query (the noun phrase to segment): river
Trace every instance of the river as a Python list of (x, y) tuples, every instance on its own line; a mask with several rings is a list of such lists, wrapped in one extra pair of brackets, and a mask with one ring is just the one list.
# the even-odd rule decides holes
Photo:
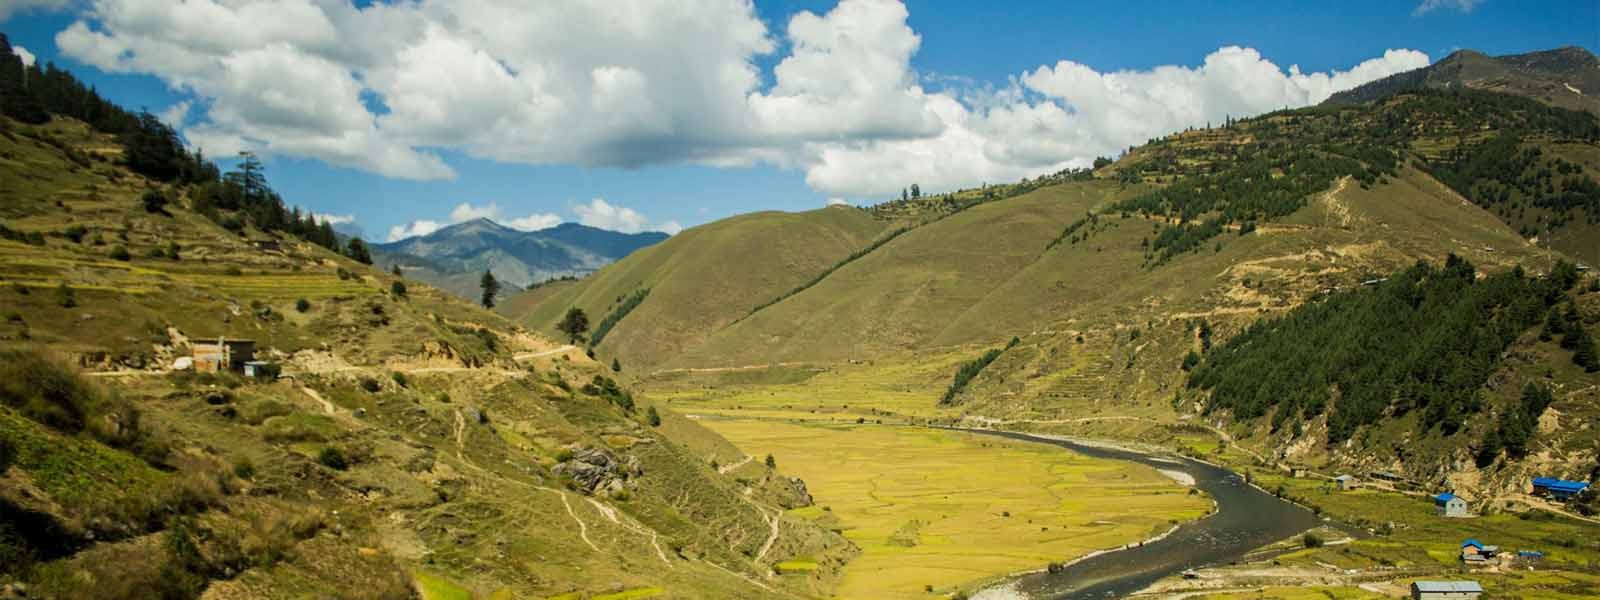
[(1055, 573), (1040, 572), (1020, 576), (1007, 583), (1033, 600), (1078, 600), (1114, 598), (1135, 593), (1158, 580), (1189, 569), (1228, 563), (1259, 547), (1288, 538), (1319, 525), (1321, 520), (1309, 511), (1245, 483), (1242, 477), (1226, 469), (1183, 457), (1158, 456), (1134, 451), (1011, 432), (963, 429), (970, 432), (1054, 445), (1091, 457), (1131, 461), (1168, 471), (1180, 471), (1194, 478), (1196, 487), (1210, 495), (1217, 502), (1218, 512), (1199, 520), (1183, 524), (1164, 538), (1138, 546), (1100, 554), (1078, 561)]

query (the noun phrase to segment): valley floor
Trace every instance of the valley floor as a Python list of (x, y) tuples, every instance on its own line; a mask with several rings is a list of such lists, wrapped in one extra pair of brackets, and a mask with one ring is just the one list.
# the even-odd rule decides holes
[[(782, 471), (804, 479), (816, 504), (788, 513), (839, 531), (861, 548), (861, 555), (847, 564), (834, 597), (847, 599), (926, 598), (972, 588), (973, 584), (1157, 536), (1183, 521), (1199, 518), (1212, 510), (1212, 502), (1164, 474), (1143, 465), (1090, 458), (1046, 446), (905, 424), (896, 416), (870, 409), (857, 414), (829, 390), (844, 392), (849, 386), (832, 387), (821, 377), (812, 406), (800, 406), (781, 389), (760, 386), (721, 388), (715, 394), (663, 393), (672, 408), (725, 437), (753, 459), (728, 460), (726, 468), (735, 476), (759, 477), (769, 453)], [(780, 564), (779, 571), (806, 567)]]

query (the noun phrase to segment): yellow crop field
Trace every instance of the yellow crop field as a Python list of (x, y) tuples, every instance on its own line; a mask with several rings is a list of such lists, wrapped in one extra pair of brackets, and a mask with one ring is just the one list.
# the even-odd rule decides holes
[(807, 425), (738, 418), (705, 420), (705, 424), (753, 456), (773, 455), (782, 471), (804, 478), (817, 504), (791, 513), (839, 529), (863, 550), (861, 555), (847, 565), (837, 598), (926, 598), (926, 585), (944, 591), (980, 580), (1071, 559), (1101, 548), (1115, 547), (1161, 534), (1178, 521), (1197, 518), (1209, 511), (1211, 503), (1150, 468), (1121, 462), (1092, 459), (1047, 446), (987, 438), (963, 433), (901, 426)]

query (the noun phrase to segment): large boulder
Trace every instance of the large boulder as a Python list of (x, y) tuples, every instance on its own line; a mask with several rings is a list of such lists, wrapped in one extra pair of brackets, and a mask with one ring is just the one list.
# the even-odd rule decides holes
[(623, 490), (628, 479), (642, 475), (642, 469), (637, 458), (631, 455), (621, 458), (603, 448), (581, 447), (573, 450), (571, 458), (556, 465), (553, 470), (558, 475), (570, 477), (583, 492), (591, 494), (598, 492), (617, 493)]

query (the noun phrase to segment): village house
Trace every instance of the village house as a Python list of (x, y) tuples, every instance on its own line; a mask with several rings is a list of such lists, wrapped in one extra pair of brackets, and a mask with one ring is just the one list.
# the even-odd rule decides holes
[(1460, 559), (1469, 566), (1485, 566), (1494, 562), (1499, 554), (1498, 546), (1484, 544), (1475, 539), (1469, 539), (1462, 542)]
[(1339, 490), (1352, 490), (1359, 487), (1359, 482), (1353, 475), (1344, 474), (1333, 478)]
[(197, 341), (192, 344), (192, 364), (195, 371), (212, 372), (238, 370), (243, 369), (245, 364), (254, 360), (255, 342), (247, 339), (230, 339), (220, 336), (215, 342)]
[(1451, 493), (1442, 493), (1433, 498), (1438, 516), (1464, 518), (1473, 516), (1470, 512), (1468, 504), (1466, 500)]
[(1477, 600), (1484, 593), (1480, 584), (1474, 581), (1416, 581), (1411, 586), (1411, 596), (1413, 600)]
[(1546, 497), (1559, 501), (1565, 501), (1581, 493), (1588, 487), (1588, 483), (1547, 477), (1541, 477), (1533, 479), (1533, 495)]

